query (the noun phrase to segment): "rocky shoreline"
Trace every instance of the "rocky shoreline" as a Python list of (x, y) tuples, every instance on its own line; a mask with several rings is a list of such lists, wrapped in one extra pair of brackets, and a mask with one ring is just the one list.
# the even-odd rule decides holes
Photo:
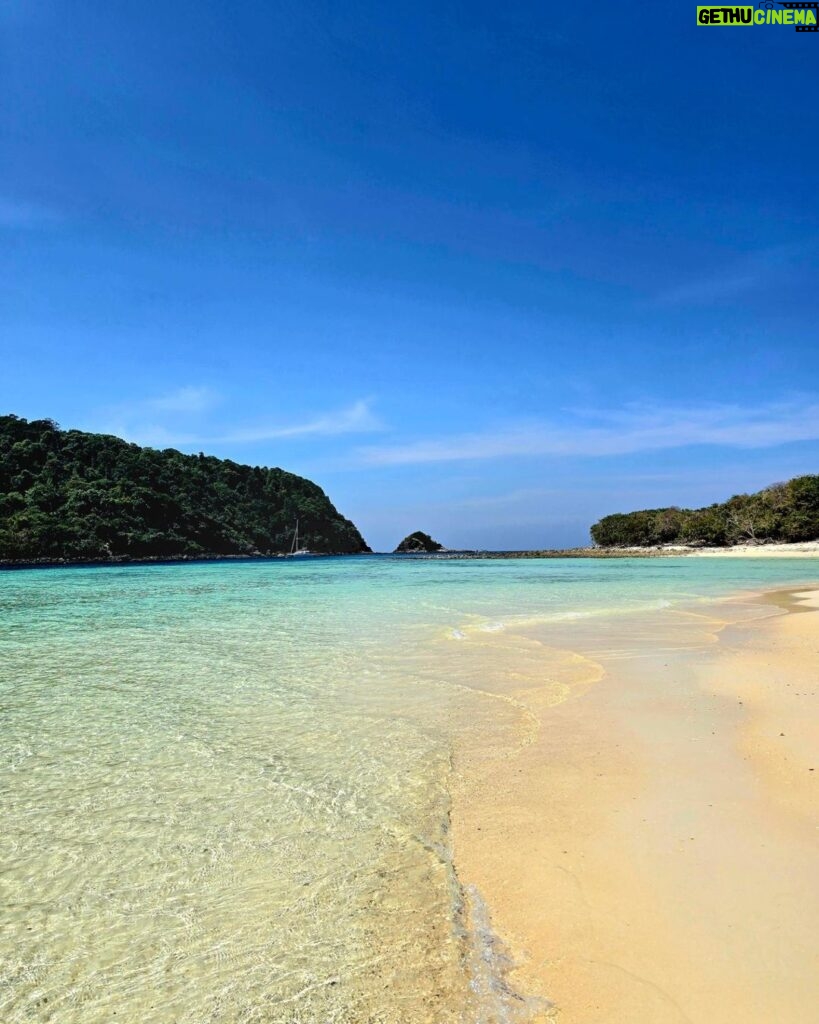
[(167, 556), (146, 556), (142, 557), (114, 556), (105, 559), (75, 558), (0, 559), (0, 570), (70, 567), (93, 567), (162, 564), (168, 565), (197, 562), (238, 561), (254, 562), (271, 561), (295, 557), (300, 560), (311, 558), (336, 557), (355, 557), (369, 552), (328, 552), (312, 553), (292, 557), (283, 553), (268, 554), (210, 554)]
[(401, 557), (420, 559), (538, 559), (583, 558), (614, 559), (619, 558), (694, 557), (819, 557), (819, 540), (805, 542), (781, 543), (749, 543), (721, 546), (662, 545), (639, 547), (582, 547), (567, 549), (521, 550), (509, 551), (453, 550), (445, 549), (431, 553), (415, 552), (401, 553)]
[[(788, 544), (745, 544), (722, 547), (692, 547), (673, 545), (640, 548), (632, 547), (549, 549), (503, 551), (442, 549), (438, 551), (366, 552), (323, 552), (297, 556), (301, 559), (308, 558), (344, 557), (353, 559), (363, 557), (384, 557), (414, 560), (545, 559), (586, 558), (607, 559), (630, 558), (687, 557), (819, 557), (819, 540)], [(53, 558), (0, 560), (0, 570), (36, 568), (81, 567), (226, 561), (275, 561), (289, 556), (279, 553), (270, 555), (254, 554), (213, 554), (139, 557), (113, 556), (107, 559)]]

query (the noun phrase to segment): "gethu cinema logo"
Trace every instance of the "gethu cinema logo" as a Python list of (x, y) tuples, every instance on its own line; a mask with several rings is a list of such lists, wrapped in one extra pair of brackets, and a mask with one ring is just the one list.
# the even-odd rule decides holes
[(808, 2), (780, 2), (775, 9), (772, 3), (766, 3), (765, 8), (755, 8), (751, 6), (734, 6), (714, 5), (697, 7), (697, 25), (740, 26), (773, 25), (793, 25), (797, 31), (814, 32), (819, 31), (817, 24), (817, 11), (819, 11), (819, 0), (808, 0)]

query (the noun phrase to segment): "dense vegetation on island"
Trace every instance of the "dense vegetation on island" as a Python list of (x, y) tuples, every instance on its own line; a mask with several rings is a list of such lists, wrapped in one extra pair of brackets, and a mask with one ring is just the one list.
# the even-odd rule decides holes
[(442, 550), (443, 546), (428, 535), (422, 531), (415, 531), (403, 539), (396, 548), (394, 553), (432, 553)]
[(795, 542), (819, 539), (819, 475), (805, 475), (771, 486), (757, 493), (736, 495), (725, 502), (698, 509), (665, 508), (610, 515), (603, 518), (591, 527), (591, 537), (595, 544), (602, 547), (683, 544), (698, 546), (728, 546), (750, 542)]
[(276, 468), (252, 467), (204, 455), (186, 455), (172, 449), (158, 450), (138, 446), (112, 436), (61, 429), (51, 420), (30, 421), (12, 415), (0, 416), (0, 560), (148, 558), (269, 554), (289, 551), (298, 519), (300, 546), (316, 552), (353, 553), (370, 550), (354, 524), (339, 514), (323, 491), (313, 482)]

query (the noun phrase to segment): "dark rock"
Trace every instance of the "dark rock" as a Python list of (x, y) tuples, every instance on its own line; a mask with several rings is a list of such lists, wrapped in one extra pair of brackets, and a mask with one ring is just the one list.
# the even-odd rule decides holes
[(395, 550), (395, 553), (429, 553), (439, 551), (443, 549), (443, 545), (435, 541), (427, 534), (421, 531), (415, 531), (403, 539)]

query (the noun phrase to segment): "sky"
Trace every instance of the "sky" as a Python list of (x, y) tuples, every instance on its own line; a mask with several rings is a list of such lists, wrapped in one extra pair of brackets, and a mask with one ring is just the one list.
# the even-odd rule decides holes
[(466, 3), (166, 2), (7, 0), (0, 13), (0, 411), (116, 434), (140, 443), (282, 467), (317, 481), (377, 550), (391, 549), (410, 530), (424, 529), (449, 547), (559, 547), (588, 542), (588, 525), (604, 514), (644, 507), (702, 505), (819, 468), (819, 36), (775, 26), (736, 31), (696, 26), (695, 4)]

